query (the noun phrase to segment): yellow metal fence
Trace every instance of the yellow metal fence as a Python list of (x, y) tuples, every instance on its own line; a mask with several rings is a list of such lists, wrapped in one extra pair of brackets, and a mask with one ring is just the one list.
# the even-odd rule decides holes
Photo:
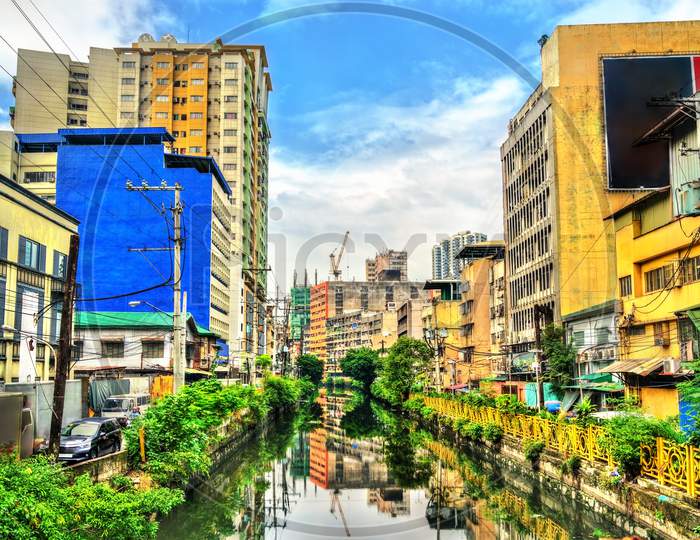
[(700, 494), (700, 449), (691, 445), (678, 444), (658, 437), (655, 445), (641, 445), (641, 475), (656, 480), (659, 484), (672, 486), (686, 491), (688, 495), (695, 497)]
[[(424, 403), (441, 415), (453, 419), (463, 419), (483, 425), (490, 423), (500, 426), (506, 434), (525, 440), (539, 440), (544, 442), (546, 447), (564, 456), (577, 455), (588, 461), (614, 465), (614, 459), (599, 443), (605, 429), (598, 426), (583, 427), (567, 422), (555, 422), (542, 418), (527, 415), (504, 413), (490, 407), (472, 407), (458, 401), (436, 397), (422, 396)], [(683, 490), (692, 497), (700, 496), (700, 448), (690, 445), (679, 444), (657, 437), (655, 445), (641, 445), (641, 475), (654, 480), (660, 484), (674, 487)]]
[(454, 420), (459, 419), (467, 420), (482, 425), (495, 424), (501, 427), (505, 433), (523, 440), (536, 440), (543, 441), (546, 447), (563, 455), (568, 456), (575, 455), (592, 462), (599, 462), (609, 465), (613, 464), (612, 456), (600, 446), (600, 439), (604, 432), (603, 428), (596, 426), (583, 427), (570, 423), (553, 421), (538, 417), (519, 414), (504, 413), (490, 407), (472, 407), (458, 401), (436, 397), (423, 396), (424, 403), (441, 415), (446, 416)]

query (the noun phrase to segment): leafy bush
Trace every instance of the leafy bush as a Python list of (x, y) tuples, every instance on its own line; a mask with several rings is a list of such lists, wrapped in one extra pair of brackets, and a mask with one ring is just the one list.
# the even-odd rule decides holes
[(117, 491), (127, 491), (133, 488), (133, 484), (132, 480), (128, 477), (123, 475), (116, 475), (110, 478), (110, 485)]
[(573, 380), (573, 369), (576, 357), (576, 353), (574, 347), (570, 344), (565, 343), (564, 338), (564, 328), (551, 324), (546, 326), (542, 333), (542, 348), (544, 356), (546, 359), (546, 368), (543, 374), (543, 380), (550, 383), (555, 394), (561, 399), (564, 394), (564, 387), (572, 384)]
[(574, 411), (576, 415), (576, 423), (583, 426), (586, 426), (594, 422), (594, 418), (592, 415), (597, 411), (597, 407), (591, 402), (590, 397), (586, 397), (574, 407)]
[(501, 427), (494, 423), (487, 423), (483, 428), (483, 438), (488, 441), (494, 443), (498, 443), (501, 439), (503, 435), (503, 431)]
[(460, 430), (460, 434), (469, 439), (473, 441), (479, 441), (482, 436), (484, 431), (481, 425), (477, 423), (471, 422), (467, 422)]
[(640, 469), (640, 448), (642, 444), (654, 445), (656, 437), (662, 437), (679, 443), (683, 441), (683, 436), (677, 428), (667, 421), (647, 417), (634, 413), (614, 417), (605, 423), (605, 435), (601, 438), (600, 443), (603, 448), (610, 452), (615, 462), (619, 464), (623, 472), (629, 477), (638, 476)]
[(530, 441), (525, 441), (523, 447), (524, 455), (532, 464), (538, 461), (541, 454), (545, 447), (544, 441), (534, 440)]
[(474, 407), (495, 407), (496, 401), (494, 397), (488, 394), (483, 393), (479, 391), (471, 391), (461, 394), (458, 399), (467, 405)]
[(298, 401), (305, 384), (292, 379), (272, 376), (265, 379), (263, 392), (256, 392), (253, 387), (236, 385), (223, 387), (217, 379), (207, 379), (182, 387), (178, 393), (165, 396), (148, 409), (144, 415), (136, 419), (124, 433), (132, 466), (139, 466), (139, 431), (142, 426), (145, 432), (145, 446), (147, 461), (143, 467), (159, 484), (167, 486), (182, 487), (195, 475), (207, 476), (211, 463), (207, 450), (214, 441), (213, 428), (219, 426), (227, 416), (236, 411), (247, 409), (251, 412), (251, 422), (265, 418), (271, 409), (290, 408)]
[(299, 378), (310, 380), (315, 386), (319, 386), (323, 378), (323, 363), (317, 356), (310, 354), (302, 354), (297, 360), (297, 365)]
[(295, 407), (300, 397), (301, 389), (298, 383), (291, 379), (273, 375), (267, 375), (264, 380), (263, 386), (266, 403), (272, 410), (283, 411)]
[(572, 455), (563, 462), (560, 468), (563, 474), (570, 474), (576, 476), (580, 470), (581, 465), (582, 461), (579, 455)]
[(44, 457), (35, 457), (20, 461), (9, 455), (1, 455), (0, 463), (0, 537), (24, 539), (37, 538), (49, 538), (58, 540), (104, 538), (114, 539), (155, 538), (159, 524), (151, 519), (152, 514), (165, 515), (184, 500), (182, 491), (160, 488), (145, 491), (129, 490), (117, 491), (105, 483), (93, 483), (87, 475), (79, 476), (71, 485), (63, 468)]
[(522, 402), (518, 400), (516, 396), (508, 394), (500, 395), (495, 398), (495, 403), (496, 407), (500, 412), (512, 414), (523, 414), (528, 412), (528, 407)]

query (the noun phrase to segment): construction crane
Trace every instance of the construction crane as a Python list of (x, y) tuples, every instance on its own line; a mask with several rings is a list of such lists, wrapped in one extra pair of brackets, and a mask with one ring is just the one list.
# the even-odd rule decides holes
[(336, 256), (336, 250), (339, 248), (336, 248), (331, 252), (330, 257), (330, 272), (333, 276), (336, 281), (339, 280), (342, 272), (340, 269), (340, 265), (345, 248), (350, 232), (346, 231), (343, 239), (339, 249), (337, 257)]
[(351, 535), (339, 498), (340, 491), (338, 489), (334, 489), (331, 498), (331, 504), (330, 511), (334, 516), (336, 507), (338, 508), (342, 521), (345, 531), (347, 537), (350, 537)]

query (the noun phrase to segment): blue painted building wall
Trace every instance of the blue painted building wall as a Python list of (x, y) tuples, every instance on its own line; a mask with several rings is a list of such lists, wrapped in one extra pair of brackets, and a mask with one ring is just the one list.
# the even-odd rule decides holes
[[(143, 253), (129, 252), (129, 248), (158, 247), (172, 247), (172, 224), (166, 227), (166, 219), (140, 194), (126, 189), (127, 179), (139, 186), (144, 179), (153, 187), (165, 180), (171, 186), (178, 182), (184, 187), (181, 196), (184, 207), (182, 219), (184, 237), (182, 286), (187, 293), (187, 309), (201, 326), (209, 327), (212, 199), (213, 182), (217, 181), (211, 172), (200, 172), (194, 168), (166, 168), (163, 144), (145, 136), (127, 141), (105, 137), (104, 142), (67, 136), (58, 148), (56, 191), (56, 205), (79, 219), (81, 240), (78, 273), (81, 299), (110, 297), (151, 287), (168, 280), (172, 267), (172, 251)], [(144, 304), (130, 309), (128, 301), (143, 300), (171, 313), (173, 305), (172, 285), (128, 296), (100, 301), (81, 301), (77, 309), (92, 311), (147, 311), (153, 309)], [(145, 193), (159, 209), (173, 207), (174, 191), (150, 191)], [(60, 130), (60, 133), (111, 132), (114, 130)], [(165, 215), (171, 223), (171, 214), (168, 209)]]

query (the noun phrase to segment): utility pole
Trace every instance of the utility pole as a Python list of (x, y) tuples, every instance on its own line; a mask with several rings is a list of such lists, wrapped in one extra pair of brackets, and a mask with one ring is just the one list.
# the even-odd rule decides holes
[(181, 311), (182, 301), (182, 278), (181, 256), (183, 240), (182, 235), (181, 217), (183, 209), (180, 194), (183, 188), (178, 182), (171, 187), (163, 180), (159, 186), (151, 186), (145, 181), (137, 188), (131, 181), (127, 181), (125, 188), (129, 191), (145, 192), (150, 191), (174, 191), (174, 206), (170, 208), (173, 218), (174, 239), (173, 262), (173, 394), (177, 392), (185, 383), (185, 357), (183, 341), (183, 334), (185, 330), (184, 318)]
[(60, 441), (60, 431), (62, 426), (64, 407), (66, 381), (72, 355), (73, 304), (75, 299), (77, 264), (79, 245), (79, 236), (71, 235), (67, 265), (67, 275), (64, 290), (61, 318), (58, 353), (56, 357), (53, 402), (52, 408), (53, 412), (50, 430), (49, 445), (49, 454), (58, 457)]
[(536, 357), (535, 366), (537, 400), (537, 407), (539, 411), (542, 406), (543, 390), (541, 377), (542, 363), (541, 329), (540, 318), (544, 311), (543, 305), (535, 304), (533, 309), (534, 313), (535, 346), (535, 353)]

